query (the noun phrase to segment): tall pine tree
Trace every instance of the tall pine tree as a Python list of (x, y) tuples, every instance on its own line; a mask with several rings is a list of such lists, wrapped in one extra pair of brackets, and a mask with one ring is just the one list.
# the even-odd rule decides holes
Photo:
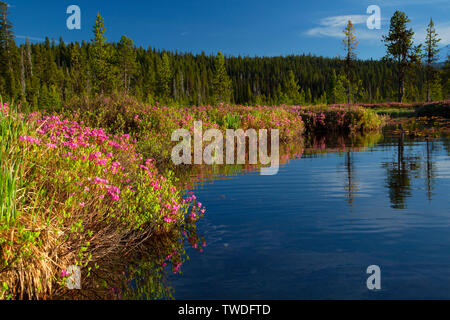
[(137, 73), (138, 69), (136, 58), (136, 54), (133, 47), (133, 41), (124, 35), (118, 45), (118, 62), (122, 76), (123, 87), (127, 95), (131, 85), (131, 81)]
[(398, 72), (397, 76), (398, 84), (398, 89), (397, 93), (398, 97), (398, 102), (402, 102), (405, 94), (405, 80), (408, 69), (419, 60), (419, 53), (421, 46), (414, 46), (413, 39), (414, 33), (412, 29), (408, 29), (407, 24), (411, 21), (404, 12), (396, 11), (390, 21), (390, 28), (388, 36), (383, 36), (383, 41), (385, 42), (387, 49), (387, 54), (386, 58), (392, 62), (396, 63)]
[(287, 101), (283, 103), (285, 103), (294, 105), (297, 104), (303, 104), (304, 102), (305, 101), (301, 101), (300, 91), (300, 87), (298, 83), (292, 70), (289, 70), (288, 77), (288, 79), (285, 84), (285, 89), (284, 93), (287, 97)]
[(171, 95), (171, 88), (172, 76), (173, 76), (170, 62), (168, 54), (164, 53), (159, 61), (157, 69), (158, 73), (158, 83), (159, 95), (161, 99), (165, 102), (167, 102)]
[(102, 94), (106, 93), (110, 93), (115, 86), (117, 73), (116, 69), (112, 63), (114, 58), (113, 56), (112, 47), (107, 42), (105, 35), (106, 29), (104, 25), (104, 20), (98, 12), (97, 16), (96, 23), (93, 29), (94, 37), (91, 42), (91, 53), (90, 58), (93, 81), (93, 92)]
[(225, 62), (223, 54), (219, 51), (216, 58), (215, 65), (215, 73), (213, 81), (214, 99), (216, 103), (223, 102), (230, 102), (232, 94), (232, 83), (229, 77), (225, 66)]
[(343, 32), (345, 36), (343, 41), (345, 48), (346, 55), (345, 64), (345, 70), (347, 79), (346, 84), (347, 82), (347, 103), (350, 105), (353, 99), (353, 88), (354, 76), (353, 63), (356, 58), (356, 50), (358, 43), (355, 34), (355, 30), (353, 24), (351, 20), (349, 20), (346, 27)]
[(13, 32), (12, 25), (8, 19), (9, 9), (9, 5), (4, 2), (0, 2), (0, 74), (1, 78), (0, 87), (1, 91), (11, 98), (15, 95), (15, 77), (13, 67), (14, 54), (15, 44)]
[(425, 42), (425, 54), (424, 54), (426, 62), (426, 101), (429, 102), (433, 100), (432, 93), (432, 87), (435, 82), (436, 78), (436, 71), (432, 64), (438, 60), (438, 55), (437, 57), (439, 51), (438, 44), (442, 39), (439, 39), (435, 29), (433, 21), (431, 17), (427, 30)]

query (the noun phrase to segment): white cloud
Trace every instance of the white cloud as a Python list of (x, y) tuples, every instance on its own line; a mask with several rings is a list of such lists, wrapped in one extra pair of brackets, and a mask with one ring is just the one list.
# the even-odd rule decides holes
[(364, 15), (343, 15), (339, 16), (334, 16), (321, 19), (319, 23), (321, 25), (331, 27), (345, 27), (349, 20), (351, 20), (354, 25), (364, 23), (366, 23), (368, 16)]
[(16, 38), (23, 39), (27, 39), (31, 41), (45, 41), (45, 39), (36, 37), (32, 37), (21, 35), (15, 35)]
[[(304, 34), (308, 36), (317, 37), (325, 37), (344, 38), (343, 30), (347, 24), (350, 19), (355, 27), (355, 32), (358, 39), (362, 40), (366, 40), (381, 39), (381, 30), (369, 30), (366, 25), (369, 15), (343, 15), (337, 16), (327, 17), (320, 20), (319, 23), (320, 26), (307, 30)], [(360, 29), (358, 25), (364, 25)]]

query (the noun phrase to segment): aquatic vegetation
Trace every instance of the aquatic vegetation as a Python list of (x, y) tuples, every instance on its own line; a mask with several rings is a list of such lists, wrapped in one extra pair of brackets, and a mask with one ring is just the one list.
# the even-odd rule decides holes
[(326, 107), (315, 107), (311, 108), (297, 107), (291, 107), (297, 111), (304, 121), (307, 132), (365, 132), (378, 130), (384, 122), (384, 118), (378, 115), (374, 112), (365, 108), (357, 106), (347, 107), (330, 106)]
[(423, 104), (417, 107), (417, 111), (416, 112), (417, 116), (422, 117), (427, 116), (425, 117), (430, 117), (435, 116), (450, 119), (450, 100), (439, 102), (438, 102)]
[(391, 102), (387, 103), (371, 104), (361, 104), (362, 107), (373, 110), (377, 113), (384, 115), (388, 115), (395, 118), (404, 117), (421, 117), (428, 116), (426, 117), (438, 116), (443, 117), (450, 118), (449, 108), (450, 106), (450, 100), (445, 100), (443, 101), (427, 102), (405, 103)]
[(408, 136), (412, 138), (422, 137), (427, 138), (437, 138), (449, 133), (450, 131), (450, 119), (434, 116), (429, 117), (421, 117), (409, 119), (401, 119), (391, 123), (392, 124), (385, 129), (395, 135), (403, 134)]

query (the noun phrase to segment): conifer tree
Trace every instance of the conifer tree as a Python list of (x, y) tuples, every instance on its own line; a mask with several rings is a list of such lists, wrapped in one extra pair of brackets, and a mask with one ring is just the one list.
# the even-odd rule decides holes
[(25, 47), (25, 59), (26, 73), (26, 77), (31, 79), (33, 76), (33, 64), (32, 59), (31, 46), (28, 37), (26, 38)]
[(441, 82), (439, 78), (440, 77), (436, 77), (432, 84), (431, 89), (431, 94), (432, 98), (436, 101), (442, 100), (443, 98), (443, 90)]
[(76, 43), (71, 47), (70, 54), (70, 67), (71, 65), (70, 71), (72, 82), (72, 90), (75, 95), (81, 95), (83, 92), (83, 86), (86, 80), (86, 76), (84, 71), (82, 67), (82, 58), (81, 49), (78, 43)]
[(345, 69), (347, 80), (347, 103), (351, 104), (353, 99), (352, 90), (354, 80), (354, 76), (353, 63), (356, 58), (356, 50), (358, 43), (355, 34), (355, 30), (352, 21), (349, 19), (347, 25), (343, 32), (345, 36), (343, 41), (345, 48), (346, 55), (345, 64)]
[(328, 104), (335, 104), (337, 103), (336, 98), (336, 92), (337, 78), (335, 70), (333, 68), (329, 82), (328, 91)]
[(390, 23), (390, 28), (388, 36), (383, 36), (383, 41), (385, 42), (387, 49), (387, 54), (386, 58), (396, 64), (398, 72), (397, 76), (398, 84), (398, 89), (397, 93), (398, 97), (398, 102), (403, 102), (405, 91), (405, 79), (407, 70), (415, 63), (419, 62), (420, 55), (419, 54), (421, 46), (414, 46), (413, 40), (414, 33), (412, 29), (408, 29), (407, 24), (411, 21), (404, 12), (396, 11), (392, 17)]
[(113, 89), (116, 81), (116, 69), (112, 64), (113, 56), (112, 47), (108, 45), (105, 35), (106, 29), (104, 25), (104, 20), (98, 12), (97, 14), (96, 24), (93, 29), (94, 37), (91, 41), (91, 66), (93, 81), (93, 91), (96, 93), (107, 93)]
[(169, 57), (167, 53), (163, 53), (162, 57), (159, 62), (158, 67), (158, 82), (159, 92), (160, 96), (164, 101), (170, 98), (171, 92), (172, 71), (170, 63)]
[(436, 71), (432, 64), (437, 61), (439, 49), (438, 48), (438, 43), (442, 40), (439, 39), (435, 29), (433, 21), (431, 17), (427, 30), (425, 42), (425, 48), (426, 76), (426, 101), (429, 102), (433, 100), (432, 93), (432, 87), (435, 82), (436, 78)]
[(308, 88), (306, 92), (305, 103), (310, 103), (311, 105), (313, 101), (312, 94), (310, 88)]
[(227, 73), (223, 54), (219, 51), (216, 58), (215, 65), (215, 73), (213, 82), (214, 100), (215, 103), (224, 102), (230, 102), (232, 94), (232, 83)]
[(138, 69), (136, 59), (136, 54), (133, 48), (133, 41), (124, 35), (118, 45), (118, 61), (120, 69), (122, 76), (123, 86), (126, 94), (128, 94), (131, 85), (131, 81), (137, 73)]
[(284, 103), (286, 103), (295, 105), (296, 104), (302, 104), (303, 102), (300, 98), (300, 92), (299, 94), (300, 87), (297, 80), (296, 81), (295, 76), (292, 70), (289, 70), (288, 77), (288, 79), (285, 85), (285, 92), (284, 92), (286, 96), (288, 101)]
[(0, 1), (0, 77), (1, 75), (0, 89), (10, 97), (13, 97), (15, 92), (15, 79), (13, 67), (14, 54), (15, 44), (11, 21), (8, 20), (9, 10), (9, 6), (7, 3)]
[(24, 101), (26, 94), (26, 86), (25, 71), (24, 52), (24, 48), (21, 48), (20, 53), (20, 67), (21, 71), (20, 75), (21, 91), (21, 97)]
[(337, 78), (336, 87), (335, 85), (334, 91), (334, 95), (336, 103), (339, 104), (345, 103), (346, 99), (346, 89), (344, 84), (347, 82), (347, 78), (342, 74), (340, 74)]

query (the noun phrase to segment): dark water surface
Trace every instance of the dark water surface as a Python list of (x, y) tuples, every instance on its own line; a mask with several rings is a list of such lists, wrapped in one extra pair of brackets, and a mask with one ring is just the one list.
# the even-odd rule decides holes
[[(275, 176), (261, 176), (258, 171), (219, 176), (211, 175), (209, 180), (193, 188), (194, 192), (207, 209), (206, 217), (199, 222), (198, 231), (206, 238), (207, 246), (202, 253), (189, 248), (190, 259), (182, 268), (183, 275), (169, 276), (175, 299), (392, 299), (450, 298), (450, 140), (441, 138), (429, 141), (411, 140), (398, 136), (378, 135), (349, 143), (345, 141), (310, 141), (299, 159), (290, 159)], [(376, 292), (368, 290), (366, 268), (371, 265), (380, 265), (382, 290)]]

